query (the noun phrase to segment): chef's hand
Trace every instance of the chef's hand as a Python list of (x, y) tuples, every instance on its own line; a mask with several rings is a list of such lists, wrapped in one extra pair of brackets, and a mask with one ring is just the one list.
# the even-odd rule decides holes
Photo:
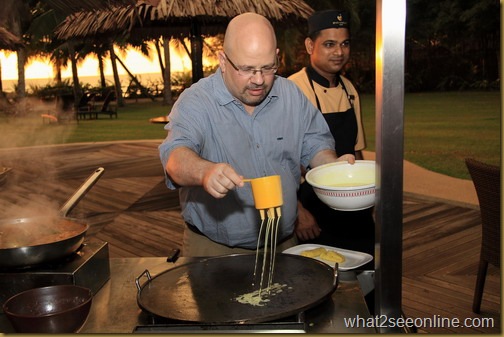
[(355, 164), (355, 156), (352, 154), (345, 154), (339, 157), (337, 155), (334, 150), (325, 149), (320, 151), (316, 153), (310, 162), (310, 167), (314, 168), (318, 166), (330, 163), (342, 161), (346, 161), (351, 164)]
[(295, 230), (296, 236), (302, 241), (313, 239), (319, 236), (321, 232), (321, 230), (312, 214), (306, 209), (302, 205), (298, 200), (298, 216), (296, 225)]
[(355, 156), (351, 154), (345, 154), (339, 157), (338, 157), (337, 161), (348, 161), (348, 163), (353, 164), (355, 163)]
[(211, 195), (216, 198), (223, 198), (228, 192), (236, 187), (236, 186), (243, 187), (244, 184), (241, 176), (237, 174), (235, 170), (228, 164), (224, 163), (216, 163), (208, 168), (204, 173), (203, 180), (203, 186), (205, 190)]

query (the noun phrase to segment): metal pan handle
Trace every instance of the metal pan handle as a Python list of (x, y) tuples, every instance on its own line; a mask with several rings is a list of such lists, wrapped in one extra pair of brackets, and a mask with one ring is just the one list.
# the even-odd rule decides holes
[(339, 274), (338, 276), (339, 270), (339, 263), (336, 262), (335, 264), (334, 271), (334, 279), (333, 284), (335, 288), (337, 288), (339, 281)]
[(60, 215), (65, 218), (71, 211), (85, 195), (94, 185), (104, 172), (104, 168), (100, 167), (95, 170), (79, 188), (65, 203), (60, 210)]
[(140, 279), (145, 275), (146, 276), (148, 280), (147, 282), (151, 281), (152, 279), (152, 278), (149, 271), (146, 269), (144, 272), (137, 277), (135, 279), (135, 283), (138, 290), (139, 295), (141, 291)]

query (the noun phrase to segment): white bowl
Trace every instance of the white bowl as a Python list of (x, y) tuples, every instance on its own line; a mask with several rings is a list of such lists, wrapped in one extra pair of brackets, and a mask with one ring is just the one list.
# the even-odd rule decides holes
[(330, 207), (336, 210), (347, 211), (353, 211), (365, 209), (374, 206), (375, 200), (375, 161), (363, 160), (356, 160), (355, 164), (350, 164), (347, 162), (337, 162), (319, 166), (308, 171), (305, 177), (307, 181), (313, 188), (316, 194), (321, 201)]

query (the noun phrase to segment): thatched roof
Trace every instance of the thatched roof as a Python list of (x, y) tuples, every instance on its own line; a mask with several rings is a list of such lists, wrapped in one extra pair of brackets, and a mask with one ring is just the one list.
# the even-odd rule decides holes
[(16, 50), (23, 46), (22, 42), (18, 37), (11, 33), (5, 28), (4, 27), (0, 27), (0, 49), (3, 49)]
[(201, 33), (205, 35), (214, 34), (218, 31), (222, 31), (229, 19), (239, 14), (247, 12), (255, 12), (264, 16), (275, 22), (295, 21), (301, 19), (306, 19), (314, 10), (302, 0), (188, 0), (138, 0), (135, 6), (121, 6), (103, 10), (93, 11), (83, 11), (72, 14), (56, 29), (56, 36), (61, 39), (92, 37), (102, 35), (111, 35), (131, 32), (133, 28), (141, 31), (142, 35), (149, 36), (161, 35), (168, 36), (188, 36), (190, 24), (196, 22), (201, 28)]
[(135, 4), (136, 0), (46, 0), (49, 6), (62, 12), (69, 14), (80, 11), (94, 11), (98, 10), (109, 9), (114, 6), (131, 5)]

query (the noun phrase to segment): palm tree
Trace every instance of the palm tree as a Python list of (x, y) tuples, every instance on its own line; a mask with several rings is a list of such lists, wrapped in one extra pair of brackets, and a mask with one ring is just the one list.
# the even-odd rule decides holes
[[(0, 49), (3, 49), (12, 51), (22, 47), (23, 45), (20, 39), (18, 38), (3, 27), (0, 27)], [(1, 62), (0, 64), (0, 98), (4, 98), (4, 94), (2, 81)]]
[(109, 53), (111, 61), (115, 86), (115, 90), (117, 102), (118, 106), (121, 107), (125, 105), (124, 102), (119, 76), (117, 68), (116, 55), (114, 49), (114, 44), (111, 40), (108, 45), (109, 47)]
[[(164, 85), (163, 94), (163, 105), (170, 105), (174, 102), (172, 101), (171, 86), (171, 74), (170, 51), (170, 38), (165, 38), (161, 36), (155, 39), (154, 41), (159, 63), (162, 75)], [(163, 60), (163, 56), (166, 61), (166, 65), (164, 65)], [(161, 53), (161, 48), (160, 43), (163, 48), (163, 53)]]
[(66, 67), (66, 65), (70, 59), (70, 56), (62, 41), (58, 41), (54, 36), (53, 32), (57, 25), (63, 21), (66, 16), (62, 13), (56, 10), (49, 8), (45, 3), (37, 2), (31, 9), (33, 19), (32, 20), (26, 33), (30, 38), (30, 43), (38, 53), (49, 57), (53, 65), (55, 76), (54, 80), (55, 80), (57, 84), (61, 83), (61, 70)]
[(98, 69), (100, 81), (100, 86), (103, 92), (107, 86), (105, 75), (105, 60), (109, 55), (109, 50), (108, 41), (104, 39), (96, 39), (92, 42), (83, 44), (83, 48), (79, 52), (85, 57), (88, 55), (94, 55), (98, 62)]
[[(27, 0), (19, 1), (21, 0), (2, 0), (2, 9), (0, 12), (0, 26), (5, 27), (17, 37), (21, 40), (26, 24), (30, 19), (29, 1)], [(25, 66), (28, 55), (26, 47), (22, 47), (17, 51), (18, 61), (18, 84), (16, 90), (17, 96), (21, 99), (25, 97)]]
[(37, 2), (31, 10), (33, 15), (33, 19), (30, 23), (29, 27), (26, 32), (30, 39), (30, 44), (34, 50), (38, 55), (44, 55), (48, 56), (52, 62), (55, 73), (55, 80), (57, 84), (61, 84), (61, 70), (70, 61), (72, 70), (73, 88), (73, 103), (77, 105), (82, 95), (82, 89), (79, 82), (78, 69), (78, 63), (83, 59), (79, 52), (80, 46), (76, 45), (73, 41), (64, 42), (55, 38), (53, 32), (57, 25), (63, 21), (66, 15), (56, 10), (48, 8), (44, 3)]
[(61, 81), (61, 68), (70, 61), (71, 65), (72, 73), (74, 97), (74, 104), (78, 104), (83, 94), (79, 79), (78, 70), (78, 64), (90, 53), (94, 54), (98, 57), (100, 69), (100, 76), (102, 87), (106, 87), (105, 79), (103, 71), (103, 59), (107, 54), (111, 56), (115, 83), (115, 88), (118, 106), (124, 106), (118, 72), (113, 49), (113, 42), (109, 39), (98, 39), (92, 44), (86, 43), (82, 43), (78, 40), (72, 40), (62, 41), (57, 39), (54, 35), (54, 30), (68, 15), (58, 10), (46, 7), (37, 3), (36, 18), (32, 21), (28, 31), (31, 37), (32, 43), (43, 54), (49, 55), (54, 65), (56, 76), (56, 81)]
[[(275, 21), (291, 22), (297, 19), (305, 19), (313, 10), (301, 0), (279, 0), (275, 1), (257, 0), (249, 2), (241, 1), (192, 1), (189, 7), (186, 0), (162, 0), (154, 4), (147, 1), (138, 1), (135, 6), (110, 8), (106, 10), (82, 11), (74, 14), (66, 19), (55, 31), (59, 38), (65, 39), (88, 38), (99, 35), (106, 35), (115, 39), (125, 37), (129, 39), (138, 36), (146, 40), (162, 37), (164, 41), (185, 37), (191, 38), (191, 50), (188, 54), (191, 58), (193, 67), (193, 83), (203, 76), (202, 58), (203, 52), (203, 36), (213, 36), (224, 31), (228, 20), (238, 14), (254, 10)], [(169, 54), (168, 43), (164, 44), (165, 70), (163, 77), (165, 81), (165, 98), (168, 94), (169, 85), (168, 76)]]

